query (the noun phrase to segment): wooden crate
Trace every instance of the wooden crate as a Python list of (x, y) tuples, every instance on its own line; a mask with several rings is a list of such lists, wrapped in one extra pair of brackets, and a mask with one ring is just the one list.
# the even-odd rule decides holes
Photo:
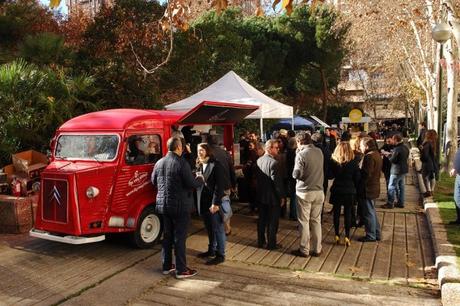
[(0, 233), (24, 233), (29, 231), (33, 226), (35, 217), (34, 213), (36, 209), (34, 206), (36, 207), (36, 201), (37, 197), (16, 197), (4, 195), (0, 195)]

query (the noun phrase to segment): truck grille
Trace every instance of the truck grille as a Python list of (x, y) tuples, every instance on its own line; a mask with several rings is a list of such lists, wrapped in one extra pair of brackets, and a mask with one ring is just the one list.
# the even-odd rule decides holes
[(49, 221), (61, 223), (68, 223), (68, 183), (66, 180), (44, 179), (43, 183), (42, 204), (42, 216), (44, 220)]

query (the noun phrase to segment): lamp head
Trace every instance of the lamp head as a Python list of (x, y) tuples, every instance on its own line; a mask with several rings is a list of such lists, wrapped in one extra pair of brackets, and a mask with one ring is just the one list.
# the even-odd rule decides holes
[(432, 30), (432, 37), (436, 42), (440, 43), (444, 43), (448, 40), (449, 40), (452, 34), (451, 28), (450, 27), (447, 23), (443, 22), (436, 25), (435, 26)]

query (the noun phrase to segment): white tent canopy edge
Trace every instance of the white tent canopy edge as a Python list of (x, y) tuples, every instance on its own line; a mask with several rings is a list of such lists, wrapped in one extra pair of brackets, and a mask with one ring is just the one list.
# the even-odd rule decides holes
[(241, 104), (258, 105), (260, 108), (249, 115), (244, 119), (260, 119), (260, 129), (262, 140), (264, 135), (263, 126), (263, 119), (281, 119), (290, 118), (292, 121), (292, 128), (294, 123), (293, 118), (293, 107), (288, 105), (283, 104), (267, 96), (252, 86), (232, 71), (229, 72), (212, 84), (191, 96), (177, 102), (164, 106), (168, 110), (188, 111), (204, 101), (209, 101)]

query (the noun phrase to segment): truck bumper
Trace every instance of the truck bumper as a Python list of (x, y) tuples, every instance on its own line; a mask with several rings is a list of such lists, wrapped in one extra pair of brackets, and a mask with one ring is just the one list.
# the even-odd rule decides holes
[(30, 236), (33, 237), (47, 240), (65, 243), (70, 244), (84, 244), (97, 242), (105, 240), (105, 235), (95, 236), (89, 237), (73, 236), (69, 235), (63, 236), (56, 235), (48, 232), (35, 229), (31, 229), (29, 233)]

